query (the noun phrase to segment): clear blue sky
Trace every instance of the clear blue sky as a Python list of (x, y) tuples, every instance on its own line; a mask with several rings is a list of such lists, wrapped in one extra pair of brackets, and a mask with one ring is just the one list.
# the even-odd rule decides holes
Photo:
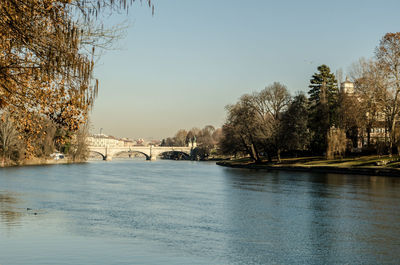
[[(235, 102), (243, 94), (262, 89), (275, 81), (285, 84), (293, 94), (297, 91), (307, 91), (309, 79), (319, 65), (328, 64), (333, 72), (341, 67), (345, 73), (352, 63), (363, 57), (372, 57), (376, 46), (385, 33), (400, 31), (400, 1), (370, 1), (366, 0), (342, 1), (308, 1), (230, 0), (154, 0), (155, 8), (154, 17), (144, 3), (138, 2), (130, 11), (127, 18), (131, 24), (125, 38), (116, 43), (120, 49), (109, 51), (103, 56), (96, 69), (96, 76), (100, 81), (99, 95), (91, 116), (93, 132), (97, 133), (101, 127), (104, 133), (122, 137), (158, 139), (173, 135), (180, 128), (202, 127), (209, 124), (219, 127), (223, 124), (226, 114), (224, 106)], [(118, 16), (111, 19), (114, 23), (127, 17)]]

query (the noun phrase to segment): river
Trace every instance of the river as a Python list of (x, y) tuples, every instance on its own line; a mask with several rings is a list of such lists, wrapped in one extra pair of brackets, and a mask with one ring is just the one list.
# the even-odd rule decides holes
[(81, 164), (25, 167), (0, 169), (0, 264), (162, 264), (398, 264), (400, 260), (400, 178), (289, 172), (271, 172), (224, 168), (208, 162), (170, 161), (115, 160), (111, 162), (100, 161)]

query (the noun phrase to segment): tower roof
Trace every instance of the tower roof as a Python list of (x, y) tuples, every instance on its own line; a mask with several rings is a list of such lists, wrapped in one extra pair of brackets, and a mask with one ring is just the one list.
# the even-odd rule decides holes
[(346, 76), (346, 80), (345, 81), (341, 83), (341, 90), (345, 92), (346, 93), (350, 94), (354, 93), (354, 83), (349, 80), (348, 76)]

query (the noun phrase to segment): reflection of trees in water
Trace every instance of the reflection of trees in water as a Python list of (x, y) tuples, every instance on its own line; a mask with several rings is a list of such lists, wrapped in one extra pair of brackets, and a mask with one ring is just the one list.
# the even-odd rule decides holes
[(123, 151), (125, 152), (120, 152), (114, 155), (113, 158), (146, 158), (146, 157), (143, 153), (135, 151), (130, 151), (132, 152), (127, 151)]
[[(228, 197), (226, 207), (230, 224), (231, 238), (228, 243), (230, 248), (245, 254), (243, 258), (252, 257), (261, 263), (293, 263), (297, 257), (299, 263), (319, 263), (323, 264), (338, 263), (360, 263), (359, 258), (366, 263), (375, 264), (380, 259), (387, 263), (394, 263), (391, 259), (400, 257), (395, 250), (399, 243), (400, 215), (399, 198), (400, 178), (377, 177), (371, 176), (275, 171), (252, 171), (236, 169), (225, 169), (227, 184), (235, 188), (226, 193)], [(234, 260), (239, 258), (233, 255)], [(297, 250), (301, 255), (295, 254)]]
[(20, 218), (22, 217), (22, 212), (15, 206), (17, 206), (19, 202), (15, 195), (14, 195), (10, 193), (0, 193), (0, 220), (1, 222), (6, 224), (7, 225), (12, 225), (18, 223)]
[(160, 156), (162, 159), (177, 160), (190, 160), (190, 157), (186, 154), (182, 152), (176, 151), (167, 151), (169, 152), (164, 152), (160, 154)]
[[(313, 178), (311, 187), (310, 206), (313, 210), (312, 225), (310, 229), (313, 239), (322, 238), (321, 242), (331, 249), (323, 263), (331, 263), (339, 257), (350, 263), (357, 263), (356, 257), (362, 257), (373, 265), (379, 258), (382, 263), (391, 263), (390, 258), (394, 256), (396, 245), (398, 245), (398, 233), (392, 233), (398, 231), (400, 222), (398, 201), (400, 197), (398, 193), (400, 185), (400, 179), (387, 177), (329, 174), (323, 177)], [(322, 247), (320, 242), (316, 256)]]

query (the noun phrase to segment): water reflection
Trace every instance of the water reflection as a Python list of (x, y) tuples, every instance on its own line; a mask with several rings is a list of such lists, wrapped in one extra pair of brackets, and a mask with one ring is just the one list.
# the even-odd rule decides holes
[[(228, 195), (231, 216), (229, 218), (235, 232), (230, 241), (230, 247), (239, 251), (245, 251), (247, 256), (251, 256), (253, 261), (257, 263), (296, 263), (319, 264), (344, 263), (359, 263), (361, 257), (373, 263), (379, 262), (390, 263), (394, 261), (398, 254), (393, 255), (393, 251), (399, 247), (400, 199), (400, 179), (380, 177), (330, 174), (312, 174), (308, 173), (252, 171), (225, 169), (225, 182), (234, 188)], [(248, 246), (243, 248), (244, 243)]]
[(19, 223), (22, 216), (23, 215), (18, 207), (17, 208), (19, 201), (17, 198), (17, 194), (15, 194), (8, 192), (4, 192), (0, 191), (0, 221), (8, 226), (13, 226), (18, 224)]
[(340, 195), (331, 191), (330, 185), (343, 185), (344, 181), (339, 179), (334, 176), (328, 176), (324, 177), (314, 178), (315, 181), (309, 182), (307, 194), (308, 205), (310, 216), (305, 228), (308, 233), (307, 243), (308, 242), (312, 257), (316, 257), (313, 263), (317, 260), (323, 264), (331, 264), (335, 262), (335, 258), (339, 255), (343, 256), (346, 253), (340, 253), (336, 248), (337, 239), (341, 236), (336, 233), (341, 232), (340, 225), (336, 223), (338, 219), (336, 216), (340, 211)]
[[(168, 256), (164, 264), (304, 264), (368, 264), (393, 263), (400, 258), (398, 247), (400, 243), (400, 179), (349, 175), (254, 171), (222, 168), (210, 163), (171, 161), (158, 161), (150, 163), (144, 161), (119, 160), (110, 162), (97, 162), (80, 165), (26, 168), (4, 171), (10, 177), (0, 177), (0, 236), (0, 257), (8, 255), (2, 262), (9, 264), (60, 264), (61, 259), (66, 264), (115, 264), (106, 257), (119, 257), (123, 262), (119, 264), (158, 264)], [(39, 244), (26, 244), (31, 252), (18, 256), (29, 260), (18, 261), (11, 251), (22, 245), (32, 239)], [(26, 207), (38, 209), (39, 214), (46, 213), (45, 218), (37, 219)], [(72, 262), (70, 254), (76, 249), (82, 250), (81, 256), (75, 254)], [(12, 227), (4, 237), (1, 227)], [(56, 242), (65, 242), (60, 253)], [(42, 262), (36, 261), (32, 256), (40, 258)]]

